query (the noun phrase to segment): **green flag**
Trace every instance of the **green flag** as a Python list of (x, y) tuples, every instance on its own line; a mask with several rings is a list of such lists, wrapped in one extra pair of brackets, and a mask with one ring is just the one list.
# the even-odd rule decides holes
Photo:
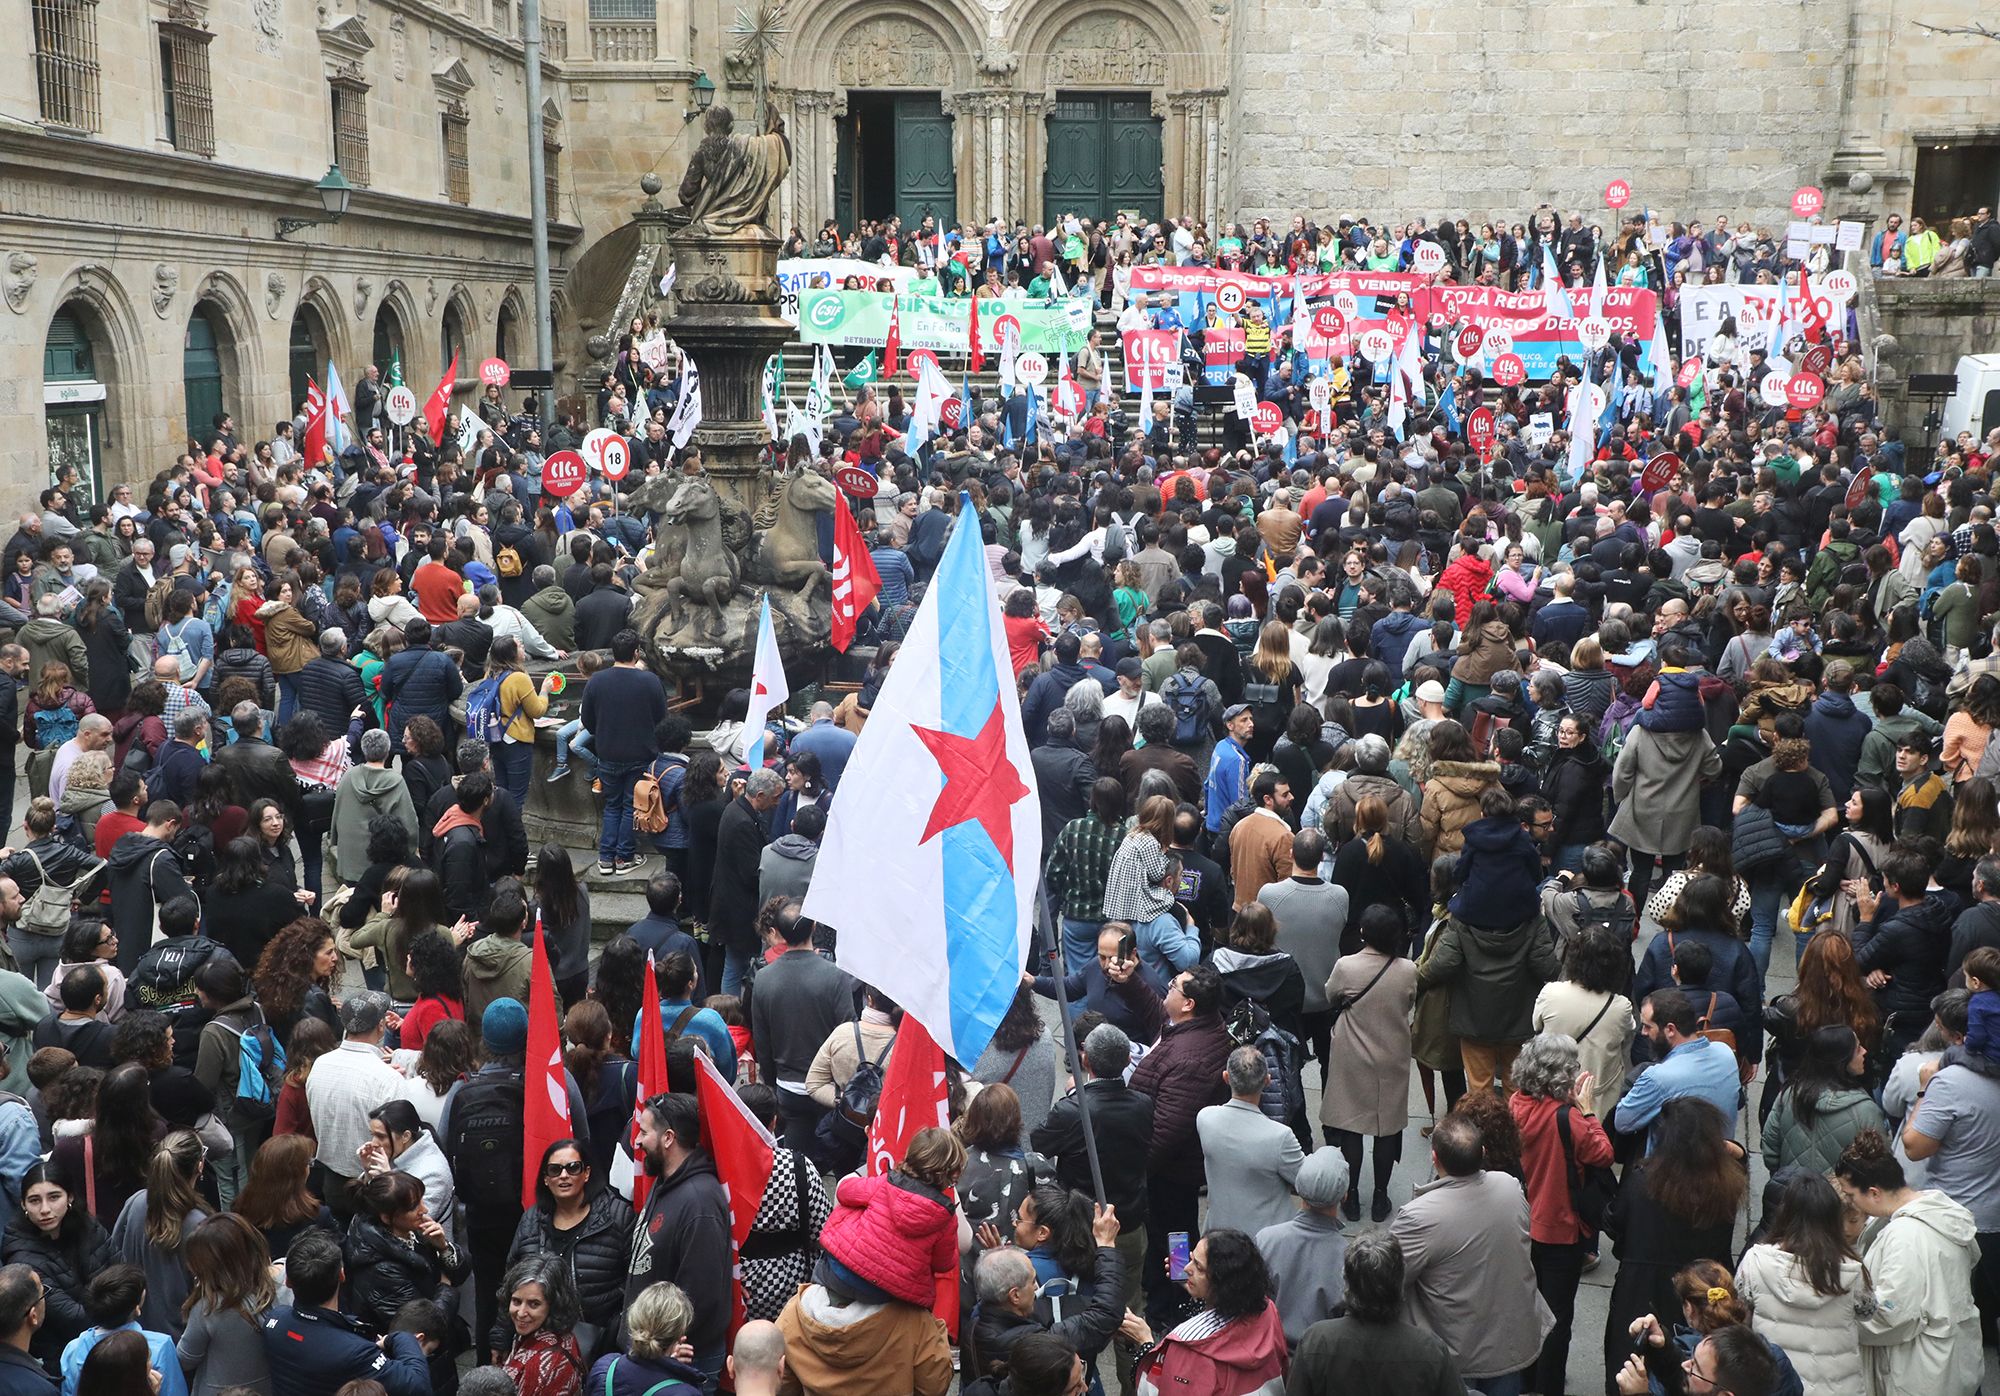
[(849, 390), (855, 390), (877, 381), (878, 374), (875, 350), (871, 349), (862, 361), (853, 369), (843, 376), (843, 383)]
[(390, 387), (402, 386), (404, 382), (400, 362), (400, 352), (392, 352), (388, 373), (387, 382)]

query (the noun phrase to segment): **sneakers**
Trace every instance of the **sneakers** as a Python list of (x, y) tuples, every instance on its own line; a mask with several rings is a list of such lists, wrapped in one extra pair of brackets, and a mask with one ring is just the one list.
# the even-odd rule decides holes
[(603, 787), (601, 779), (594, 778), (591, 785), (591, 793), (599, 795), (604, 793)]
[(597, 864), (596, 870), (598, 877), (611, 877), (617, 875), (615, 864), (600, 859)]
[(546, 778), (546, 783), (555, 783), (569, 776), (570, 771), (567, 765), (559, 765), (550, 772)]
[(640, 863), (636, 860), (618, 860), (614, 865), (614, 875), (622, 877), (634, 875), (640, 871)]

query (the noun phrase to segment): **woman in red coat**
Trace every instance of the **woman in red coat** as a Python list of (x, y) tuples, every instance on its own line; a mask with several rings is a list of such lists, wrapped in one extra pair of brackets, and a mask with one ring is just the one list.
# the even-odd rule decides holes
[(860, 1300), (897, 1299), (928, 1310), (934, 1303), (938, 1276), (956, 1273), (958, 1257), (956, 1208), (948, 1194), (967, 1162), (964, 1145), (948, 1131), (929, 1127), (914, 1136), (900, 1168), (872, 1177), (848, 1176), (838, 1183), (835, 1208), (820, 1236), (833, 1275), (829, 1284)]
[(1437, 579), (1434, 589), (1452, 594), (1456, 609), (1456, 623), (1461, 630), (1469, 625), (1474, 603), (1485, 595), (1494, 575), (1492, 564), (1486, 556), (1487, 548), (1476, 522), (1468, 520), (1474, 526), (1461, 532), (1455, 541), (1462, 551), (1444, 569)]
[(1225, 1229), (1206, 1233), (1191, 1252), (1185, 1271), (1187, 1292), (1205, 1307), (1176, 1326), (1140, 1357), (1134, 1375), (1141, 1396), (1241, 1396), (1282, 1389), (1289, 1355), (1280, 1316), (1271, 1296), (1274, 1285), (1256, 1242), (1242, 1232)]

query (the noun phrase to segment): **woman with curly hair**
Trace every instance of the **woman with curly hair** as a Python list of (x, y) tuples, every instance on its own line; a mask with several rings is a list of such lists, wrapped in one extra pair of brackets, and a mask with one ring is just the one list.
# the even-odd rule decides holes
[(520, 1396), (578, 1396), (587, 1365), (575, 1332), (583, 1314), (569, 1264), (560, 1256), (545, 1252), (525, 1257), (510, 1266), (502, 1285), (511, 1340), (503, 1365)]
[[(1673, 1277), (1673, 1288), (1680, 1301), (1681, 1322), (1675, 1324), (1671, 1335), (1663, 1334), (1659, 1319), (1649, 1312), (1634, 1320), (1629, 1333), (1636, 1347), (1641, 1341), (1654, 1350), (1664, 1349), (1670, 1339), (1682, 1364), (1693, 1357), (1702, 1340), (1724, 1327), (1750, 1324), (1752, 1308), (1736, 1291), (1735, 1279), (1726, 1265), (1705, 1259), (1683, 1269)], [(1784, 1350), (1774, 1343), (1767, 1343), (1778, 1368), (1779, 1379), (1771, 1390), (1779, 1395), (1801, 1391), (1799, 1378)]]
[(319, 1019), (339, 1038), (339, 1019), (329, 991), (338, 966), (338, 953), (332, 931), (323, 920), (303, 916), (278, 931), (265, 948), (257, 964), (252, 983), (271, 1027), (281, 1040), (289, 1041), (297, 1024), (307, 1016)]
[(470, 1029), (462, 1019), (435, 1022), (426, 1034), (421, 1052), (410, 1066), (403, 1068), (408, 1079), (403, 1094), (416, 1108), (420, 1117), (434, 1130), (439, 1127), (444, 1099), (451, 1088), (470, 1075), (478, 1064), (477, 1044)]
[(1273, 1293), (1275, 1285), (1255, 1241), (1238, 1230), (1221, 1229), (1205, 1233), (1195, 1245), (1186, 1268), (1188, 1294), (1203, 1308), (1165, 1334), (1140, 1356), (1134, 1376), (1142, 1387), (1165, 1391), (1188, 1390), (1214, 1396), (1242, 1396), (1280, 1382), (1287, 1358), (1287, 1346)]
[(409, 940), (405, 960), (406, 978), (412, 993), (413, 1006), (403, 1017), (400, 1032), (400, 1047), (422, 1051), (430, 1031), (446, 1022), (465, 1022), (460, 954), (452, 939), (438, 930), (424, 930)]

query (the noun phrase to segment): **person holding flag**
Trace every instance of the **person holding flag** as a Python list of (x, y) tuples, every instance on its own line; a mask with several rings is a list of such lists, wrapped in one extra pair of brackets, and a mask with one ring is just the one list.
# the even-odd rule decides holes
[(848, 505), (844, 491), (835, 493), (834, 559), (832, 577), (832, 611), (830, 643), (837, 652), (845, 653), (858, 631), (859, 619), (866, 612), (882, 589), (882, 580), (871, 552)]

